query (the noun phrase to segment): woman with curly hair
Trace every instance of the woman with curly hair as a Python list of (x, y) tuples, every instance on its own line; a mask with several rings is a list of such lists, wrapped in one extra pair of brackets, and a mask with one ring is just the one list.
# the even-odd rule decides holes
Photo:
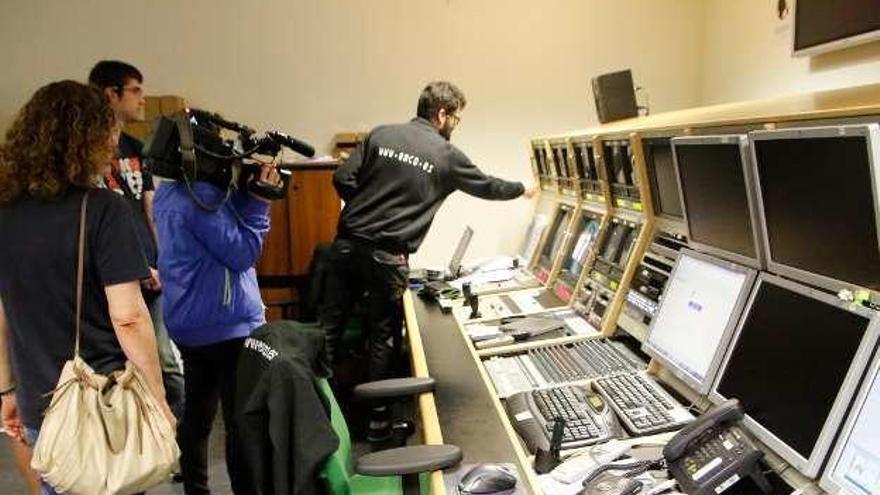
[[(86, 223), (86, 257), (84, 263), (82, 330), (80, 356), (97, 372), (106, 373), (123, 368), (126, 358), (139, 367), (172, 426), (176, 423), (165, 398), (152, 323), (141, 293), (139, 281), (150, 276), (145, 259), (130, 256), (134, 252), (140, 252), (129, 207), (112, 191), (95, 188), (97, 178), (111, 158), (119, 132), (108, 101), (99, 90), (73, 81), (60, 81), (41, 87), (18, 114), (0, 147), (0, 333), (0, 395), (2, 399), (2, 423), (8, 436), (33, 444), (39, 433), (43, 413), (59, 378), (63, 363), (73, 355), (75, 332), (75, 296), (79, 215), (83, 195), (89, 193)], [(46, 484), (42, 493), (55, 493)]]

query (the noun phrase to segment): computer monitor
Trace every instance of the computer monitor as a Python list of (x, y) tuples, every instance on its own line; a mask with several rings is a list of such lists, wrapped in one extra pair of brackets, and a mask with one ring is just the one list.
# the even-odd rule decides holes
[(580, 143), (573, 143), (574, 151), (575, 151), (573, 156), (576, 172), (579, 178), (589, 180), (599, 180), (596, 172), (592, 156), (592, 150), (590, 146), (582, 142)]
[(715, 383), (711, 398), (716, 403), (729, 398), (738, 398), (746, 412), (745, 425), (765, 444), (807, 477), (817, 475), (877, 342), (878, 324), (877, 313), (859, 305), (853, 305), (829, 294), (774, 275), (761, 273)]
[(777, 273), (835, 291), (847, 286), (880, 289), (880, 244), (878, 240), (878, 161), (880, 145), (880, 128), (877, 124), (754, 132), (749, 135), (753, 145), (759, 220), (764, 233), (769, 268)]
[(455, 250), (448, 266), (448, 273), (450, 277), (457, 278), (460, 272), (462, 260), (468, 248), (474, 232), (470, 226), (466, 226)]
[(656, 313), (651, 322), (643, 349), (662, 364), (668, 370), (701, 395), (708, 393), (723, 356), (752, 288), (756, 275), (755, 270), (686, 249), (682, 249), (675, 264)]
[(580, 275), (590, 250), (599, 232), (601, 224), (601, 217), (594, 213), (585, 210), (581, 212), (581, 217), (572, 233), (573, 242), (571, 242), (563, 262), (562, 267), (561, 277), (569, 282), (574, 283)]
[(551, 266), (556, 256), (559, 252), (573, 214), (573, 207), (569, 205), (563, 204), (558, 207), (545, 241), (539, 261), (539, 265), (546, 267)]
[(525, 237), (519, 251), (518, 256), (521, 261), (520, 266), (528, 266), (531, 260), (538, 248), (542, 236), (548, 225), (547, 216), (543, 214), (536, 214), (533, 218), (529, 226)]
[(617, 263), (618, 259), (624, 239), (627, 235), (629, 230), (628, 226), (622, 223), (612, 223), (609, 228), (609, 232), (605, 236), (606, 240), (602, 252), (602, 258), (609, 263)]
[(548, 176), (550, 175), (550, 171), (547, 162), (547, 158), (545, 148), (543, 143), (537, 142), (532, 143), (532, 149), (539, 175)]
[(751, 168), (747, 165), (749, 160), (747, 135), (726, 135), (676, 138), (672, 138), (673, 155), (682, 198), (682, 207), (691, 243), (700, 249), (735, 262), (760, 269), (763, 261), (758, 240), (758, 229), (753, 217), (754, 205)]
[(629, 155), (629, 144), (626, 142), (606, 142), (604, 146), (604, 159), (608, 165), (607, 169), (609, 173), (608, 176), (610, 182), (623, 185), (633, 185), (632, 168)]
[(848, 414), (848, 418), (840, 434), (820, 480), (820, 487), (831, 495), (880, 495), (880, 355), (878, 355), (866, 375), (856, 400)]
[(568, 149), (564, 143), (553, 145), (554, 160), (556, 164), (557, 176), (561, 178), (570, 178), (570, 172), (568, 164)]
[(627, 229), (621, 241), (621, 248), (616, 260), (614, 261), (619, 265), (625, 265), (635, 245), (636, 238), (639, 230), (631, 226), (627, 226)]
[(679, 187), (675, 169), (671, 144), (668, 139), (644, 140), (645, 157), (652, 196), (652, 201), (656, 215), (678, 219), (683, 219), (683, 215)]

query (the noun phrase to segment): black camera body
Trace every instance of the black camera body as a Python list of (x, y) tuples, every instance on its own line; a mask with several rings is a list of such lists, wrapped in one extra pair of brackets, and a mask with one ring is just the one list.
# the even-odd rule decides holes
[[(153, 175), (190, 184), (200, 181), (210, 183), (222, 189), (236, 187), (247, 190), (263, 198), (274, 200), (286, 197), (290, 179), (290, 170), (278, 168), (283, 183), (277, 186), (254, 179), (259, 173), (261, 165), (249, 160), (254, 155), (277, 156), (284, 146), (308, 157), (314, 156), (314, 149), (306, 143), (276, 131), (270, 131), (257, 138), (253, 129), (224, 119), (219, 115), (196, 109), (187, 109), (170, 116), (157, 119), (143, 149), (144, 156), (151, 160)], [(223, 128), (237, 133), (237, 140), (224, 139), (220, 132)]]

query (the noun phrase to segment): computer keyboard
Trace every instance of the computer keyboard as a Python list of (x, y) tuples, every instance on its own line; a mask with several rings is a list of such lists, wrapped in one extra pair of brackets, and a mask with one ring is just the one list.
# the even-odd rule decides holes
[(575, 448), (605, 441), (612, 437), (608, 422), (613, 421), (613, 416), (604, 401), (596, 397), (589, 398), (583, 389), (572, 386), (565, 386), (556, 388), (523, 392), (511, 396), (506, 403), (507, 413), (516, 430), (525, 443), (530, 452), (535, 452), (538, 448), (549, 449), (555, 418), (565, 419), (561, 448)]
[(645, 368), (645, 363), (629, 351), (620, 343), (603, 338), (598, 338), (567, 344), (559, 344), (532, 349), (516, 355), (491, 358), (484, 363), (499, 396), (503, 398), (520, 391), (550, 386), (557, 384), (587, 380), (619, 373), (633, 373)]
[(638, 435), (651, 434), (674, 429), (684, 425), (694, 419), (693, 415), (659, 386), (643, 374), (618, 374), (597, 379), (593, 386), (603, 395), (631, 433)]

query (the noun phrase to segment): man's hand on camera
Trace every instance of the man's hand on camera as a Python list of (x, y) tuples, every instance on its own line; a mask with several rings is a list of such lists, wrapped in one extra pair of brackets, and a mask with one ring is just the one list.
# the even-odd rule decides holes
[[(278, 187), (283, 183), (280, 175), (275, 167), (273, 163), (264, 163), (261, 167), (259, 175), (251, 179), (251, 181), (256, 180), (270, 185), (274, 187)], [(255, 198), (268, 203), (271, 202), (271, 199), (265, 198), (251, 191), (250, 194)]]
[(537, 194), (538, 188), (535, 184), (531, 184), (525, 188), (523, 195), (526, 199), (530, 199), (532, 198)]

